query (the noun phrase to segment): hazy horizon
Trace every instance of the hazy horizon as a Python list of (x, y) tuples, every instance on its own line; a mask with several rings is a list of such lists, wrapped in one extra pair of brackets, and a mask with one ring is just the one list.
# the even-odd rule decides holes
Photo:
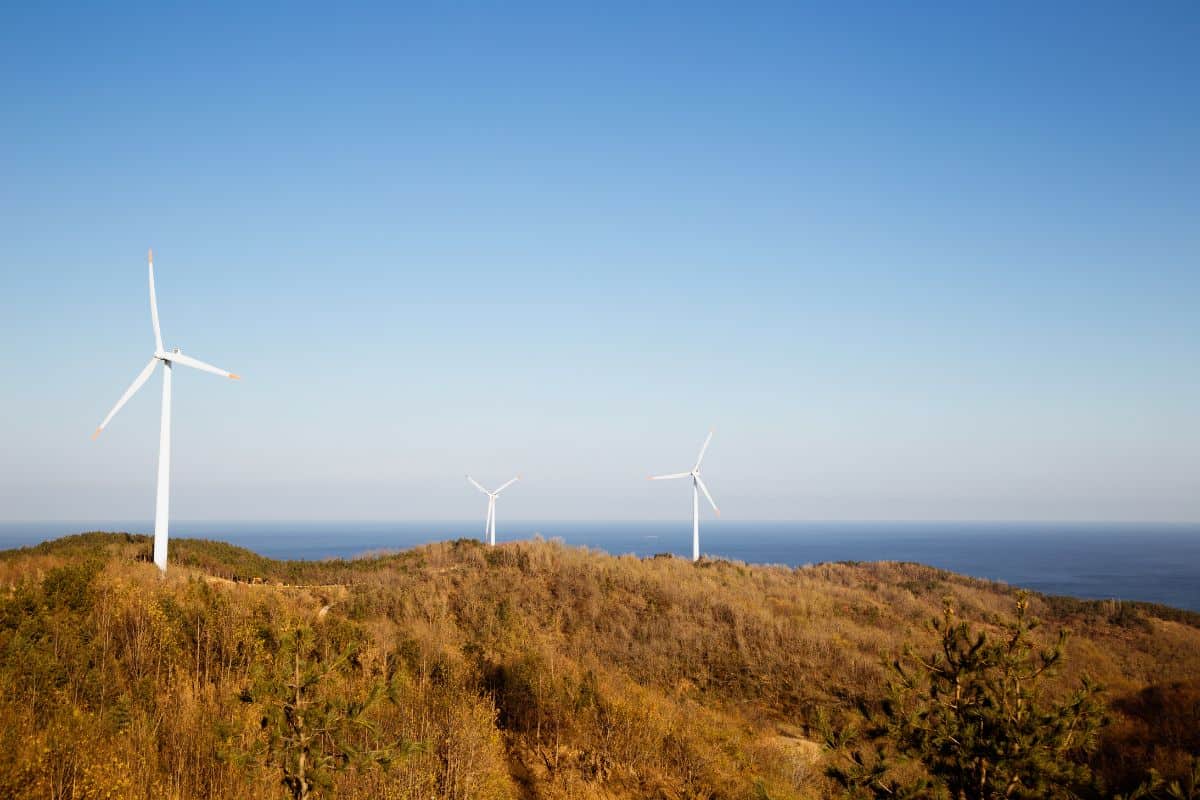
[[(891, 524), (902, 526), (970, 524), (975, 525), (1048, 525), (1061, 524), (1067, 526), (1125, 526), (1134, 525), (1194, 527), (1200, 524), (1200, 520), (1108, 519), (999, 519), (944, 518), (903, 519), (887, 518), (841, 518), (835, 519), (734, 517), (724, 514), (720, 517), (702, 518), (702, 525), (726, 522), (777, 524), (828, 524), (835, 525), (874, 524)], [(383, 518), (312, 517), (304, 518), (256, 517), (224, 518), (216, 517), (172, 518), (172, 525), (233, 523), (308, 524), (344, 523), (349, 524), (482, 524), (482, 517), (440, 517), (414, 518), (401, 517)], [(515, 517), (507, 520), (515, 524), (566, 523), (624, 524), (677, 522), (691, 529), (691, 516), (677, 514), (657, 517), (615, 517), (600, 519), (588, 517)], [(0, 519), (0, 525), (15, 526), (25, 523), (37, 525), (60, 524), (100, 525), (133, 523), (148, 527), (153, 527), (153, 517), (139, 519), (28, 518), (24, 519)], [(106, 528), (94, 528), (90, 530), (117, 530)]]
[[(890, 561), (915, 562), (1042, 592), (1100, 599), (1146, 600), (1200, 611), (1200, 523), (969, 522), (777, 521), (721, 520), (701, 523), (700, 550), (707, 557), (759, 564), (798, 566), (829, 562)], [(482, 540), (483, 519), (448, 521), (172, 521), (172, 538), (176, 547), (185, 538), (223, 541), (275, 559), (315, 561), (376, 556), (437, 542), (460, 539)], [(691, 557), (691, 519), (620, 521), (521, 520), (501, 518), (497, 532), (498, 545), (540, 537), (574, 547), (645, 558), (669, 553), (681, 558)], [(79, 531), (70, 523), (0, 523), (0, 549), (18, 548)], [(122, 521), (100, 529), (149, 533), (150, 522)]]

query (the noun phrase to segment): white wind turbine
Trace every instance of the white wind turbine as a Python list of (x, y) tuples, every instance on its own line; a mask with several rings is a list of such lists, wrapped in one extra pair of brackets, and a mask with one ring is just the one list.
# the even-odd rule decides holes
[(149, 270), (149, 290), (151, 317), (156, 349), (150, 361), (120, 398), (92, 435), (93, 439), (97, 438), (117, 413), (146, 382), (159, 362), (164, 366), (163, 382), (154, 539), (153, 560), (160, 570), (165, 573), (167, 564), (168, 540), (170, 451), (171, 390), (173, 365), (179, 364), (233, 379), (240, 379), (237, 375), (184, 355), (176, 348), (169, 352), (164, 349), (160, 330), (154, 281), (153, 255), (152, 250), (148, 252)]
[(713, 435), (711, 430), (703, 445), (694, 468), (687, 472), (656, 476), (651, 476), (648, 480), (659, 480), (692, 477), (693, 484), (693, 561), (697, 561), (700, 557), (699, 540), (699, 492), (702, 491), (719, 517), (720, 511), (700, 476), (700, 465)]
[(485, 524), (484, 540), (490, 546), (494, 546), (496, 538), (495, 513), (496, 499), (502, 491), (512, 484), (520, 480), (520, 476), (515, 477), (504, 484), (494, 491), (487, 490), (467, 474), (467, 480), (478, 489), (489, 497), (487, 516)]

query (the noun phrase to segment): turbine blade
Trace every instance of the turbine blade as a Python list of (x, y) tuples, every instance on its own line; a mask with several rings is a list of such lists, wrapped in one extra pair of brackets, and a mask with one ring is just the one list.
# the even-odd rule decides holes
[(481, 492), (490, 496), (490, 493), (469, 475), (467, 475), (467, 480), (473, 485)]
[(519, 475), (504, 484), (493, 493), (498, 496), (503, 490), (512, 484), (520, 480), (520, 476)]
[(699, 470), (702, 461), (713, 435), (713, 431), (710, 430), (706, 439), (705, 440), (697, 460), (694, 470)]
[(712, 506), (713, 509), (719, 517), (720, 511), (708, 490), (702, 479), (698, 474), (695, 477), (697, 483)]
[(153, 261), (153, 254), (152, 249), (148, 251), (149, 277), (149, 289), (152, 323), (155, 338), (156, 348), (156, 352), (162, 352), (164, 348), (160, 328), (156, 297)]
[(192, 367), (202, 371), (209, 372), (220, 376), (238, 380), (240, 376), (206, 363), (180, 353), (163, 353), (162, 357), (174, 363)]
[(120, 398), (116, 404), (100, 424), (92, 435), (93, 439), (97, 438), (114, 416), (141, 387), (147, 381), (158, 362), (157, 357), (151, 359), (149, 363), (141, 372)]
[(677, 479), (690, 476), (693, 473), (687, 472), (680, 473), (656, 476), (651, 476), (647, 479), (652, 480)]

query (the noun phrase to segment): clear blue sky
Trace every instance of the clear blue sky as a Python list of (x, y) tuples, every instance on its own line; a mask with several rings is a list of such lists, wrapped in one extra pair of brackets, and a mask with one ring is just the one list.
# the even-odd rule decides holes
[(647, 473), (688, 468), (707, 429), (717, 429), (706, 467), (710, 487), (730, 518), (1200, 520), (1200, 4), (1075, 3), (750, 5), (552, 4), (301, 6), (8, 8), (0, 22), (0, 411), (0, 519), (143, 519), (152, 516), (159, 396), (156, 378), (93, 444), (87, 436), (152, 353), (143, 254), (155, 247), (165, 342), (244, 375), (240, 384), (181, 369), (176, 379), (173, 516), (184, 518), (476, 518), (484, 507), (462, 474), (497, 484), (519, 470), (527, 479), (506, 496), (501, 518), (672, 518), (689, 513), (686, 485), (646, 483)]

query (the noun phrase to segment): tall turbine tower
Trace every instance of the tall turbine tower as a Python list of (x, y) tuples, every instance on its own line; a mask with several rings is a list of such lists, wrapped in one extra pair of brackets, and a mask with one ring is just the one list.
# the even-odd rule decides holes
[(165, 574), (167, 563), (168, 541), (170, 450), (171, 395), (173, 366), (177, 364), (187, 366), (236, 380), (239, 376), (182, 354), (178, 347), (169, 352), (164, 349), (159, 323), (154, 280), (153, 256), (152, 250), (148, 252), (149, 272), (149, 290), (151, 318), (155, 340), (155, 351), (150, 361), (133, 382), (93, 433), (92, 438), (96, 439), (117, 413), (146, 382), (160, 362), (164, 366), (162, 398), (153, 559), (160, 570)]
[(495, 514), (496, 499), (503, 490), (520, 479), (519, 475), (504, 484), (494, 491), (487, 490), (467, 474), (467, 480), (478, 489), (489, 497), (487, 516), (485, 524), (484, 540), (490, 546), (494, 546), (496, 541)]
[(694, 468), (688, 472), (656, 476), (651, 476), (648, 480), (661, 480), (691, 477), (693, 481), (693, 549), (692, 560), (697, 562), (700, 556), (699, 541), (699, 492), (702, 491), (719, 517), (720, 511), (700, 476), (700, 465), (713, 435), (711, 430), (703, 445)]

